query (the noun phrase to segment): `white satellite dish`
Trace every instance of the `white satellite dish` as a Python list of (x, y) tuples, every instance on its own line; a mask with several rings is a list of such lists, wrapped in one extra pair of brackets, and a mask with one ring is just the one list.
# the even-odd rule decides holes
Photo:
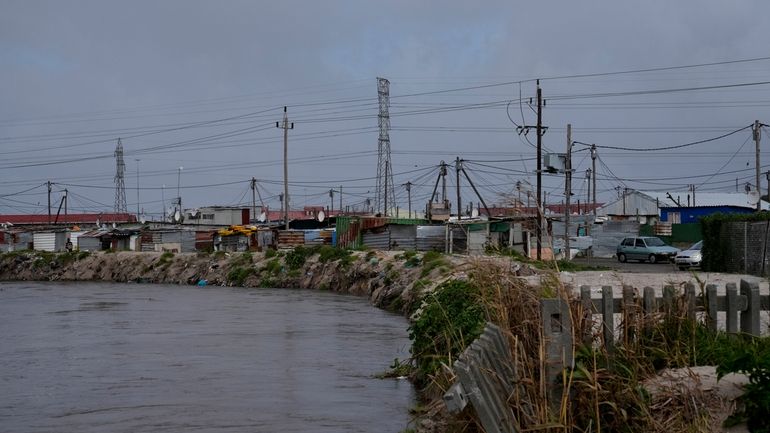
[(760, 198), (760, 193), (757, 191), (749, 191), (747, 195), (748, 203), (753, 206), (754, 206), (759, 202)]
[(115, 222), (112, 223), (112, 227), (114, 230), (117, 226)]
[(262, 223), (266, 222), (267, 216), (265, 212), (261, 212), (257, 219), (257, 220)]
[(142, 216), (140, 219), (140, 223), (143, 224), (147, 223), (146, 222), (146, 220), (145, 216)]
[(479, 209), (477, 208), (473, 208), (471, 213), (471, 217), (474, 218), (475, 218), (479, 217)]
[(173, 215), (173, 221), (179, 223), (181, 220), (181, 214), (179, 210), (176, 210), (174, 214)]
[(319, 222), (323, 222), (325, 218), (325, 214), (323, 210), (319, 211), (319, 212), (317, 216), (317, 219)]

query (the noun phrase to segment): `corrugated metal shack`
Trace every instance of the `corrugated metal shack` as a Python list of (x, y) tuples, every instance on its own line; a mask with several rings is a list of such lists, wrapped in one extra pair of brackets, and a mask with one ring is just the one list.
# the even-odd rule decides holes
[[(420, 219), (351, 216), (337, 216), (337, 245), (344, 248), (353, 248), (364, 247), (381, 250), (389, 250), (446, 251), (449, 233), (446, 225), (431, 225), (428, 220)], [(455, 252), (463, 252), (465, 248), (465, 233), (459, 229), (452, 229), (451, 234), (454, 240), (456, 236)]]
[(33, 233), (33, 249), (39, 251), (58, 252), (65, 251), (68, 238), (68, 233), (65, 231), (42, 231)]
[(109, 248), (109, 241), (106, 246), (104, 245), (101, 236), (107, 233), (107, 229), (97, 229), (80, 234), (76, 239), (76, 245), (78, 250), (85, 251), (101, 251)]
[(26, 250), (31, 250), (33, 245), (33, 233), (20, 230), (2, 230), (0, 233), (0, 251), (4, 252), (8, 252)]
[(136, 234), (136, 230), (104, 229), (95, 230), (83, 233), (76, 237), (77, 249), (84, 251), (98, 251), (111, 249), (115, 251), (125, 251), (131, 249), (131, 238)]
[(232, 226), (226, 229), (221, 229), (214, 234), (213, 241), (213, 246), (215, 251), (227, 251), (231, 252), (240, 251), (262, 251), (268, 248), (274, 247), (274, 231), (268, 227), (250, 226)]
[(192, 230), (165, 229), (161, 230), (146, 230), (141, 233), (141, 252), (163, 252), (168, 251), (177, 253), (184, 252), (195, 252), (196, 236), (196, 232)]

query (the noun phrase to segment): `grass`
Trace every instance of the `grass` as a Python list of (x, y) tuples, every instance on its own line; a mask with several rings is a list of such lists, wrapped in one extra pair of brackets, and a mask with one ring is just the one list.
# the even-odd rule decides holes
[[(582, 314), (580, 301), (565, 291), (555, 272), (545, 274), (542, 287), (532, 287), (511, 275), (506, 267), (486, 264), (473, 266), (467, 273), (467, 281), (444, 283), (425, 297), (410, 330), (416, 376), (425, 396), (438, 399), (454, 379), (451, 368), (452, 363), (476, 334), (477, 327), (489, 320), (501, 327), (507, 335), (512, 348), (512, 366), (519, 375), (514, 394), (509, 397), (510, 409), (519, 423), (516, 430), (572, 433), (605, 432), (687, 432), (706, 431), (712, 419), (713, 398), (707, 393), (684, 392), (678, 388), (652, 395), (645, 390), (643, 383), (662, 369), (702, 365), (714, 365), (733, 360), (724, 369), (755, 371), (754, 366), (765, 365), (767, 382), (766, 387), (758, 386), (746, 401), (750, 409), (767, 411), (764, 396), (770, 388), (770, 339), (742, 347), (741, 338), (710, 330), (702, 323), (687, 318), (684, 295), (679, 295), (669, 313), (646, 315), (632, 311), (624, 314), (622, 324), (628, 331), (621, 334), (612, 351), (606, 350), (591, 318)], [(581, 343), (575, 348), (573, 369), (566, 369), (560, 380), (548, 381), (542, 377), (546, 369), (540, 302), (545, 297), (561, 298), (570, 305), (573, 324), (573, 338)], [(454, 422), (457, 431), (482, 431), (472, 410), (463, 412)], [(563, 398), (554, 400), (548, 389), (559, 389)], [(427, 283), (422, 278), (413, 284), (415, 288)], [(746, 417), (745, 411), (735, 415)]]

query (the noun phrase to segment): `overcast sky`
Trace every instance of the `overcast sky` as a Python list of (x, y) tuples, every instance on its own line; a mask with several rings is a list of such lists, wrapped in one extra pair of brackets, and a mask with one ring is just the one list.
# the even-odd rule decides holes
[[(722, 136), (758, 121), (770, 123), (770, 63), (770, 31), (770, 7), (764, 1), (527, 2), (469, 1), (60, 1), (0, 0), (0, 213), (46, 213), (46, 181), (54, 182), (52, 200), (57, 206), (64, 188), (70, 192), (69, 212), (111, 211), (114, 205), (115, 147), (120, 136), (125, 150), (127, 209), (158, 216), (180, 189), (184, 206), (251, 204), (250, 178), (257, 177), (262, 198), (275, 210), (282, 187), (282, 131), (275, 127), (285, 104), (295, 127), (289, 134), (291, 208), (329, 203), (329, 189), (342, 189), (344, 206), (355, 206), (375, 197), (378, 134), (377, 76), (390, 79), (391, 148), (397, 200), (406, 208), (405, 181), (413, 182), (413, 208), (423, 208), (435, 181), (440, 160), (466, 159), (466, 169), (489, 205), (503, 203), (503, 195), (514, 193), (516, 181), (535, 183), (535, 133), (517, 135), (516, 126), (537, 121), (528, 99), (535, 96), (537, 78), (542, 78), (546, 151), (565, 152), (567, 123), (573, 125), (573, 140), (598, 145), (598, 201), (616, 198), (616, 187), (664, 191), (685, 191), (690, 183), (702, 192), (743, 190), (746, 182), (754, 183), (754, 145), (749, 128), (715, 141), (667, 150), (654, 150)], [(576, 144), (574, 158), (576, 199), (586, 200), (585, 172), (592, 160), (582, 144)], [(548, 203), (564, 200), (563, 176), (545, 176), (543, 181)], [(687, 68), (583, 77), (570, 76), (747, 60), (757, 60)], [(763, 130), (761, 187), (766, 188), (764, 172), (770, 169), (770, 130)], [(479, 201), (463, 179), (463, 202)]]

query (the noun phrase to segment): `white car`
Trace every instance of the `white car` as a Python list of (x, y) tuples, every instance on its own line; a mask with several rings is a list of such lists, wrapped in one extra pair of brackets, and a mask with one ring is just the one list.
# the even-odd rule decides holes
[(702, 247), (703, 241), (699, 241), (687, 249), (680, 252), (674, 257), (674, 262), (680, 270), (684, 270), (695, 267), (700, 267), (702, 260)]

